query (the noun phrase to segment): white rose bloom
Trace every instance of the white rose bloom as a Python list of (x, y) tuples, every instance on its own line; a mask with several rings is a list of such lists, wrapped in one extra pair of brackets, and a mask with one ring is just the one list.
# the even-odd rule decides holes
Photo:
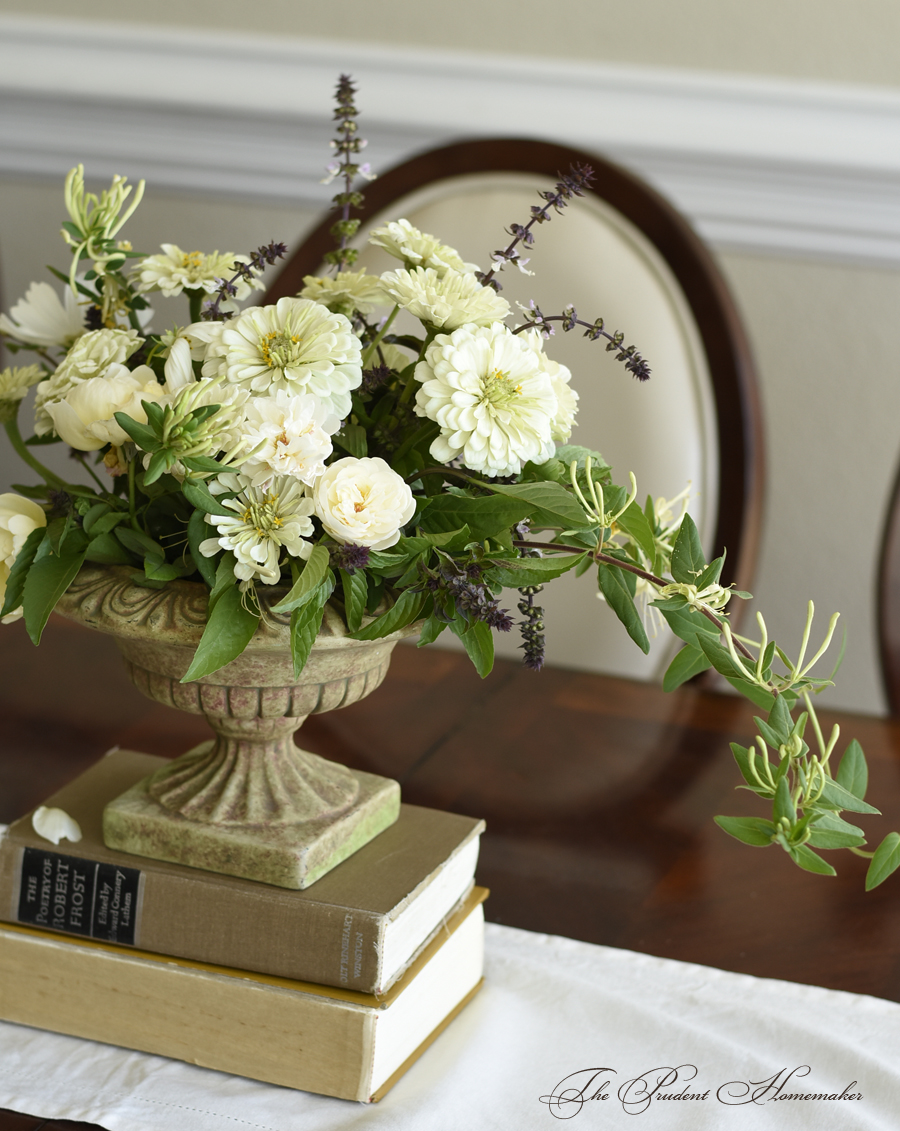
[(399, 270), (385, 273), (381, 277), (382, 284), (393, 301), (421, 320), (435, 327), (450, 331), (464, 325), (486, 325), (503, 320), (510, 314), (509, 304), (490, 287), (483, 287), (473, 275), (447, 269), (442, 274), (434, 269), (417, 268), (411, 271)]
[(458, 457), (466, 467), (490, 476), (504, 476), (518, 473), (526, 462), (543, 463), (555, 453), (551, 429), (558, 412), (558, 402), (549, 373), (541, 364), (534, 350), (500, 323), (487, 327), (463, 327), (448, 335), (437, 335), (414, 372), (421, 385), (416, 397), (416, 413), (438, 423), (442, 432), (429, 448), (432, 455), (443, 464)]
[(339, 271), (335, 276), (304, 276), (304, 286), (298, 297), (315, 301), (333, 311), (349, 315), (355, 310), (364, 315), (372, 314), (376, 306), (388, 304), (390, 300), (382, 288), (379, 278), (366, 276), (366, 268), (356, 271)]
[(84, 308), (69, 286), (65, 287), (64, 296), (65, 305), (61, 302), (56, 290), (48, 283), (31, 283), (25, 295), (11, 310), (9, 316), (0, 314), (0, 331), (21, 342), (45, 348), (52, 347), (70, 347), (85, 331)]
[[(163, 254), (150, 256), (142, 260), (135, 273), (138, 278), (136, 289), (140, 292), (159, 291), (168, 298), (181, 294), (183, 290), (201, 290), (211, 295), (217, 288), (217, 280), (224, 278), (229, 279), (236, 273), (235, 263), (249, 263), (248, 256), (217, 252), (207, 255), (197, 251), (185, 252), (174, 244), (161, 244)], [(265, 290), (265, 284), (255, 278), (250, 282), (242, 278), (235, 282), (237, 300), (245, 300), (252, 289)]]
[[(7, 583), (11, 569), (29, 534), (36, 528), (46, 526), (46, 515), (42, 508), (31, 500), (12, 493), (2, 493), (0, 497), (0, 608), (5, 597)], [(2, 618), (2, 623), (7, 624), (19, 619), (23, 614), (21, 606)]]
[(363, 545), (375, 550), (387, 549), (398, 541), (402, 527), (412, 518), (416, 508), (416, 502), (408, 485), (384, 460), (376, 457), (357, 458), (346, 457), (330, 465), (316, 483), (314, 489), (315, 510), (327, 532), (339, 542)]
[(306, 540), (313, 532), (312, 520), (313, 504), (298, 479), (277, 477), (269, 482), (265, 488), (255, 488), (245, 476), (226, 472), (218, 477), (219, 493), (223, 490), (240, 492), (234, 498), (224, 501), (224, 506), (235, 512), (234, 517), (207, 514), (206, 521), (217, 528), (220, 537), (204, 540), (199, 548), (204, 557), (212, 557), (221, 549), (230, 550), (236, 556), (235, 575), (241, 581), (259, 580), (266, 584), (276, 584), (281, 578), (280, 564), (282, 548), (292, 557), (309, 559), (314, 545)]
[(435, 236), (422, 232), (404, 218), (372, 231), (369, 236), (369, 242), (384, 249), (394, 257), (403, 261), (407, 267), (433, 268), (441, 276), (449, 269), (459, 272), (471, 273), (478, 270), (477, 265), (464, 262), (455, 249), (440, 242)]
[(544, 339), (539, 330), (524, 331), (520, 336), (535, 350), (541, 364), (549, 375), (558, 403), (557, 413), (552, 423), (551, 430), (552, 439), (557, 443), (565, 443), (570, 437), (578, 410), (579, 394), (570, 386), (571, 372), (567, 367), (547, 357), (543, 351)]
[(63, 399), (46, 404), (46, 410), (52, 421), (54, 429), (64, 442), (81, 451), (95, 451), (109, 444), (120, 446), (130, 439), (114, 418), (115, 412), (123, 412), (139, 423), (144, 424), (148, 421), (141, 401), (162, 401), (166, 395), (149, 366), (140, 366), (132, 372), (123, 365), (114, 364), (107, 367), (103, 376), (82, 381), (70, 389)]
[[(212, 333), (207, 339), (207, 360), (202, 371), (226, 372), (229, 381), (257, 393), (271, 393), (283, 388), (292, 394), (309, 393), (315, 395), (330, 412), (342, 419), (349, 413), (351, 402), (350, 392), (362, 381), (361, 346), (347, 318), (307, 299), (284, 297), (272, 306), (248, 308), (239, 316), (223, 324), (218, 336)], [(196, 329), (188, 327), (189, 336)]]
[(53, 430), (53, 422), (46, 406), (63, 399), (79, 382), (103, 376), (111, 365), (121, 365), (139, 348), (143, 340), (134, 330), (102, 329), (86, 333), (76, 342), (53, 374), (38, 387), (35, 403), (35, 430), (38, 435), (46, 434)]
[(325, 470), (325, 461), (332, 452), (331, 435), (340, 428), (340, 418), (328, 413), (315, 396), (307, 394), (292, 395), (279, 389), (274, 396), (251, 398), (245, 406), (242, 433), (248, 451), (256, 453), (242, 464), (241, 471), (256, 486), (262, 486), (274, 476), (291, 476), (310, 486)]

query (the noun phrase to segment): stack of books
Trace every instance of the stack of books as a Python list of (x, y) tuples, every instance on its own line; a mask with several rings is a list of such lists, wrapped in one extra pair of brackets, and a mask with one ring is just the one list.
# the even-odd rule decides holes
[(54, 846), (34, 832), (29, 813), (0, 835), (0, 1019), (171, 1057), (281, 1085), (364, 1102), (380, 1099), (476, 993), (482, 981), (484, 890), (473, 885), (483, 821), (403, 804), (399, 821), (311, 887), (291, 890), (117, 852), (102, 844), (102, 814), (105, 804), (164, 763), (162, 758), (116, 750), (44, 803), (68, 812), (82, 828), (82, 841)]

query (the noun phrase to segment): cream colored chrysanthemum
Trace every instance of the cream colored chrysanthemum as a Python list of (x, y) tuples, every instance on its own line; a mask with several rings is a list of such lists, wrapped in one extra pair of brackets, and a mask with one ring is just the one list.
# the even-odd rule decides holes
[(466, 467), (490, 476), (503, 476), (518, 473), (526, 462), (543, 463), (553, 455), (552, 425), (559, 409), (549, 373), (542, 367), (534, 350), (498, 322), (490, 327), (462, 327), (451, 334), (437, 336), (416, 368), (414, 377), (422, 384), (416, 395), (416, 413), (438, 423), (442, 431), (429, 450), (442, 464), (458, 457)]
[[(217, 280), (232, 278), (236, 270), (235, 263), (249, 263), (248, 256), (214, 252), (208, 255), (198, 251), (185, 252), (175, 244), (161, 244), (163, 254), (146, 257), (135, 271), (138, 280), (136, 289), (141, 292), (160, 291), (167, 297), (173, 297), (185, 290), (200, 290), (212, 294), (217, 288)], [(251, 288), (261, 290), (266, 287), (257, 277), (251, 281), (241, 278), (235, 282), (237, 300), (243, 300), (249, 295)]]
[(316, 397), (308, 394), (293, 395), (279, 389), (273, 396), (251, 398), (245, 407), (242, 431), (247, 450), (255, 453), (242, 464), (241, 471), (256, 486), (261, 486), (276, 476), (291, 476), (310, 486), (325, 471), (325, 461), (333, 450), (331, 436), (340, 427), (340, 420), (326, 411)]
[[(362, 378), (361, 346), (347, 318), (307, 299), (284, 297), (272, 306), (248, 308), (239, 316), (223, 324), (221, 330), (208, 334), (203, 374), (225, 372), (229, 381), (257, 393), (273, 393), (282, 388), (292, 394), (304, 392), (314, 394), (330, 412), (342, 420), (348, 413), (351, 405), (351, 390), (359, 386)], [(188, 333), (192, 335), (196, 327), (188, 327)]]
[(31, 284), (23, 298), (11, 308), (9, 316), (0, 314), (0, 332), (23, 343), (44, 348), (55, 347), (69, 348), (85, 331), (84, 309), (70, 287), (65, 288), (63, 304), (54, 288), (48, 284), (35, 282)]
[(417, 268), (411, 271), (401, 269), (381, 275), (381, 282), (391, 299), (419, 319), (436, 328), (451, 331), (465, 325), (485, 326), (505, 319), (510, 313), (509, 304), (491, 288), (482, 286), (473, 275), (448, 269), (442, 274), (431, 268)]
[(312, 542), (306, 540), (313, 532), (312, 520), (313, 504), (298, 479), (276, 477), (264, 488), (255, 488), (245, 476), (227, 473), (217, 477), (220, 490), (239, 492), (234, 498), (225, 501), (223, 505), (234, 512), (234, 517), (207, 514), (206, 521), (217, 528), (220, 537), (204, 540), (199, 548), (204, 557), (212, 557), (222, 549), (233, 551), (236, 559), (235, 575), (241, 582), (259, 580), (266, 584), (277, 584), (281, 575), (280, 564), (283, 549), (292, 557), (308, 560), (313, 548)]
[(377, 277), (366, 276), (366, 268), (356, 271), (340, 271), (334, 277), (308, 275), (304, 277), (304, 286), (298, 297), (315, 301), (335, 312), (351, 317), (355, 311), (365, 315), (372, 313), (376, 306), (385, 305), (390, 301)]
[(45, 406), (63, 399), (72, 388), (79, 383), (96, 377), (102, 377), (110, 366), (124, 364), (144, 341), (135, 330), (103, 329), (86, 333), (78, 339), (54, 373), (38, 389), (35, 405), (35, 431), (39, 436), (53, 431), (53, 422)]
[(404, 218), (372, 231), (369, 236), (369, 242), (384, 249), (391, 255), (403, 261), (407, 268), (432, 268), (442, 276), (449, 268), (460, 273), (478, 271), (477, 265), (463, 261), (455, 249), (440, 242), (437, 237), (421, 231)]
[(558, 443), (565, 443), (570, 437), (578, 410), (579, 395), (570, 385), (571, 371), (565, 366), (546, 356), (543, 350), (544, 340), (539, 330), (524, 331), (520, 337), (528, 343), (538, 356), (540, 363), (549, 375), (558, 403), (557, 413), (552, 423), (551, 430), (552, 439)]
[(43, 370), (38, 364), (25, 367), (8, 367), (0, 371), (0, 419), (3, 419), (4, 410), (10, 410), (22, 400), (32, 386), (38, 383), (45, 375)]

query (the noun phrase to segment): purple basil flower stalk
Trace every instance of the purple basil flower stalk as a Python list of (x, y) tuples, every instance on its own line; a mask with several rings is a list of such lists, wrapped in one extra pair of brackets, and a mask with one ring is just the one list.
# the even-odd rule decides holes
[[(482, 581), (482, 568), (476, 563), (470, 563), (462, 570), (455, 570), (450, 566), (445, 566), (437, 573), (429, 573), (425, 583), (425, 588), (437, 595), (442, 594), (451, 599), (455, 613), (482, 621), (495, 630), (505, 632), (512, 628), (514, 622), (506, 610), (500, 609), (498, 600), (492, 595)], [(436, 599), (436, 610), (440, 607)]]
[(228, 280), (216, 279), (217, 287), (216, 298), (206, 304), (200, 318), (205, 321), (224, 321), (227, 315), (220, 311), (220, 305), (224, 299), (232, 298), (237, 294), (236, 282), (242, 278), (251, 281), (269, 265), (273, 264), (287, 254), (287, 244), (272, 241), (269, 245), (262, 246), (250, 254), (248, 263), (236, 263), (237, 272)]
[(330, 549), (330, 563), (333, 568), (344, 569), (351, 575), (357, 571), (366, 569), (369, 563), (370, 553), (369, 547), (352, 543), (347, 543)]
[(543, 619), (544, 611), (542, 607), (534, 604), (534, 597), (544, 589), (542, 585), (521, 587), (519, 591), (522, 597), (517, 606), (524, 618), (519, 624), (523, 642), (520, 646), (524, 651), (523, 661), (525, 666), (534, 671), (540, 671), (544, 663), (545, 651), (544, 623)]
[(375, 177), (368, 163), (358, 163), (357, 156), (368, 142), (358, 136), (356, 118), (359, 113), (354, 101), (356, 90), (349, 75), (341, 75), (336, 90), (336, 105), (333, 117), (337, 124), (336, 131), (339, 136), (330, 143), (339, 156), (327, 166), (326, 184), (336, 177), (343, 177), (344, 189), (333, 197), (333, 205), (341, 210), (341, 217), (330, 230), (338, 245), (336, 250), (326, 253), (325, 259), (337, 272), (348, 270), (355, 262), (359, 253), (348, 245), (359, 228), (360, 220), (350, 218), (351, 208), (359, 208), (364, 199), (363, 194), (353, 189), (353, 183), (357, 176), (370, 180)]

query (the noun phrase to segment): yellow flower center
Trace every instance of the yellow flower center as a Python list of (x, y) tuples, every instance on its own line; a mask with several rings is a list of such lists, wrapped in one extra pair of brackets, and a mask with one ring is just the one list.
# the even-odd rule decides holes
[(283, 520), (277, 512), (276, 507), (278, 500), (278, 495), (266, 495), (259, 501), (249, 501), (240, 518), (246, 525), (254, 529), (258, 537), (263, 538), (269, 536), (284, 525)]
[(283, 331), (273, 331), (260, 337), (259, 344), (260, 353), (266, 366), (272, 369), (286, 369), (300, 361), (301, 353), (300, 346), (303, 340), (301, 336)]
[(498, 407), (508, 404), (514, 397), (523, 395), (521, 384), (512, 385), (512, 380), (508, 372), (495, 368), (483, 379), (482, 390), (482, 401)]

